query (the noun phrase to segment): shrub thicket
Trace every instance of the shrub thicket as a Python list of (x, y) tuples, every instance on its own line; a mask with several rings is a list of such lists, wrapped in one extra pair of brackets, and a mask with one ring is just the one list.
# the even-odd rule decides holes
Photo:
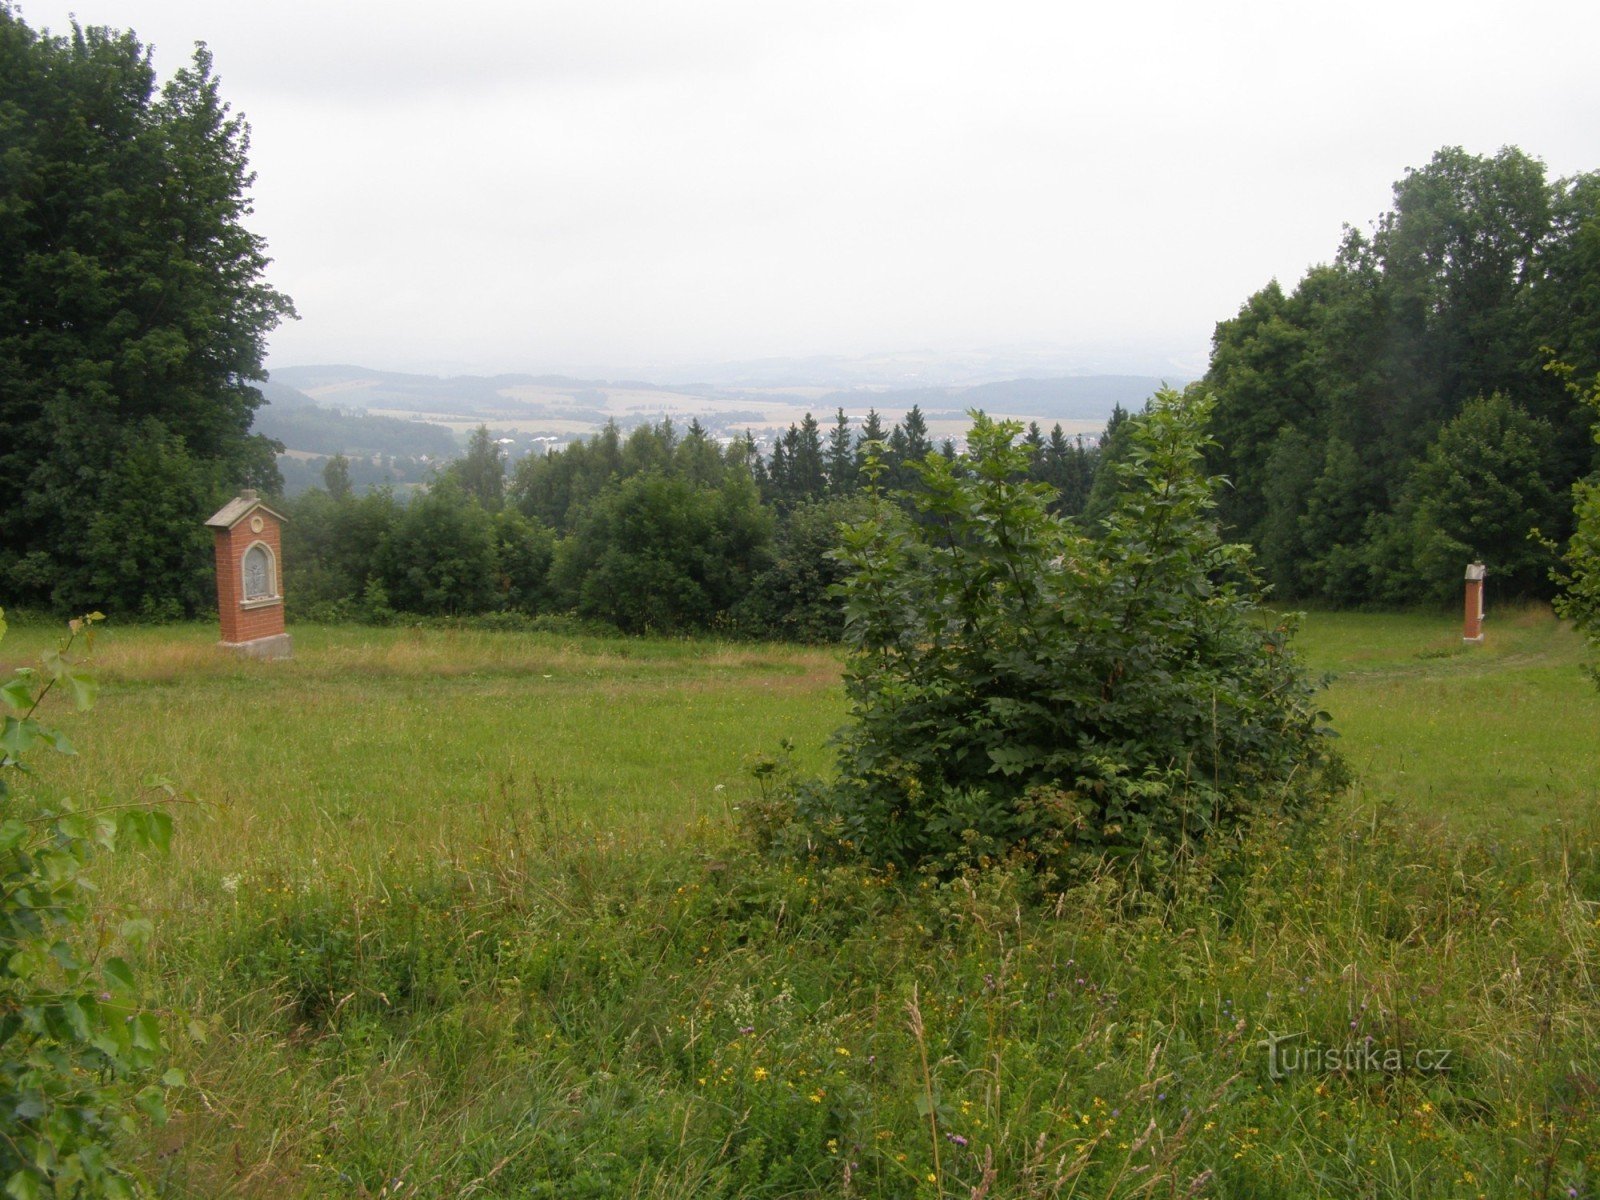
[(1020, 426), (976, 416), (966, 457), (928, 457), (911, 519), (888, 500), (844, 534), (850, 723), (840, 734), (838, 780), (794, 789), (799, 824), (814, 849), (820, 841), (899, 868), (950, 868), (1023, 854), (1050, 870), (1140, 851), (1147, 863), (1262, 812), (1304, 810), (1330, 785), (1329, 757), (1311, 683), (1287, 647), (1294, 622), (1263, 610), (1244, 546), (1223, 544), (1212, 516), (1211, 483), (1201, 469), (1209, 400), (1168, 391), (1132, 422), (1113, 509), (1094, 539), (1049, 511), (1049, 490), (1027, 480)]
[[(1574, 484), (1573, 532), (1564, 557), (1565, 572), (1556, 572), (1556, 578), (1565, 586), (1556, 604), (1557, 613), (1573, 621), (1587, 637), (1592, 648), (1600, 651), (1600, 470)], [(1572, 382), (1571, 371), (1563, 366), (1557, 368), (1576, 397), (1600, 415), (1600, 376), (1586, 393)], [(1600, 684), (1600, 654), (1589, 663), (1596, 682)], [(1595, 442), (1600, 447), (1600, 424), (1595, 429)]]

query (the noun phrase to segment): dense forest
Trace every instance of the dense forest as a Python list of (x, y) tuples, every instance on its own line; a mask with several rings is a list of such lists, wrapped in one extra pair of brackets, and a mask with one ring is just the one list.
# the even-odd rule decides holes
[(1205, 387), (1216, 395), (1211, 466), (1232, 482), (1220, 501), (1221, 516), (1236, 536), (1256, 546), (1263, 572), (1282, 597), (1336, 605), (1404, 605), (1458, 594), (1464, 563), (1483, 560), (1497, 596), (1550, 596), (1554, 548), (1572, 533), (1573, 485), (1594, 470), (1593, 413), (1566, 384), (1568, 374), (1590, 379), (1600, 367), (1600, 173), (1550, 182), (1541, 162), (1512, 147), (1486, 158), (1448, 147), (1395, 185), (1393, 207), (1366, 233), (1348, 227), (1333, 261), (1310, 270), (1291, 293), (1272, 281), (1218, 328)]
[[(765, 457), (750, 436), (721, 443), (694, 421), (682, 432), (668, 419), (623, 433), (615, 423), (561, 451), (521, 460), (508, 476), (500, 447), (484, 427), (472, 437), (467, 454), (441, 471), (427, 490), (404, 503), (387, 489), (356, 496), (345, 457), (329, 460), (325, 484), (290, 502), (284, 554), (297, 575), (289, 603), (297, 614), (329, 619), (389, 620), (398, 612), (426, 615), (570, 613), (633, 632), (708, 629), (810, 640), (831, 639), (839, 634), (840, 609), (829, 591), (842, 571), (831, 557), (840, 523), (860, 513), (863, 486), (917, 492), (921, 477), (915, 465), (931, 455), (954, 459), (954, 445), (933, 446), (920, 411), (914, 406), (902, 421), (886, 429), (875, 411), (856, 429), (840, 409), (826, 436), (813, 416), (791, 427)], [(1033, 424), (1024, 440), (1032, 477), (1054, 489), (1056, 511), (1075, 516), (1093, 505), (1097, 448)]]

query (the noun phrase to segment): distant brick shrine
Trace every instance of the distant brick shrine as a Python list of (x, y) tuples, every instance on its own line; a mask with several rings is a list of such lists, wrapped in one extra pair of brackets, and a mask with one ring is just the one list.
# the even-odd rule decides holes
[(285, 631), (282, 585), (281, 526), (285, 517), (265, 505), (253, 490), (244, 490), (205, 523), (214, 530), (217, 590), (222, 646), (238, 653), (261, 658), (285, 658), (291, 655), (291, 638)]

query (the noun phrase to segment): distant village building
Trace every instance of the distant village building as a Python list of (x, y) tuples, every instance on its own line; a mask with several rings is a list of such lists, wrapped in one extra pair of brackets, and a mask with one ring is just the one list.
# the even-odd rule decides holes
[(264, 504), (253, 490), (245, 490), (205, 522), (214, 531), (218, 604), (222, 647), (256, 658), (285, 658), (291, 655), (291, 637), (285, 632), (280, 531), (284, 517)]

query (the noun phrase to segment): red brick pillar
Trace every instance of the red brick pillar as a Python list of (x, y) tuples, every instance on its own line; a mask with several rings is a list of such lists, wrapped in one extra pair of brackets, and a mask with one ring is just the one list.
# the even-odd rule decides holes
[(1484, 617), (1484, 581), (1487, 568), (1480, 561), (1468, 565), (1465, 574), (1465, 592), (1463, 642), (1467, 644), (1481, 644), (1484, 639), (1482, 628)]

